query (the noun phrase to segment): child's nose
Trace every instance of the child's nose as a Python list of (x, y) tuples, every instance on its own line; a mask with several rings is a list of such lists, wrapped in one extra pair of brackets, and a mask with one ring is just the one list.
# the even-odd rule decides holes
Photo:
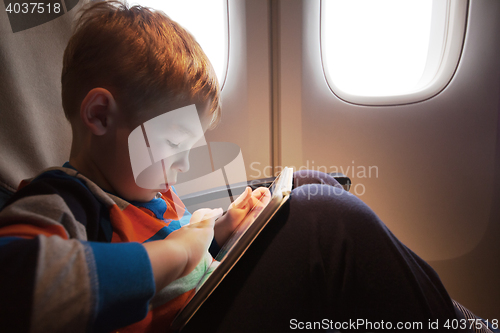
[(189, 153), (187, 152), (183, 154), (179, 157), (179, 158), (173, 165), (174, 168), (179, 172), (186, 172), (188, 171), (190, 167), (189, 160)]

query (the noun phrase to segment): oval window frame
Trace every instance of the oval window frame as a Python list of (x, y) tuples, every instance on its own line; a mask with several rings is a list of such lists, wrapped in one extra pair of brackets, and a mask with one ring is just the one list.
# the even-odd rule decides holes
[[(433, 9), (440, 6), (439, 1), (446, 1), (445, 7), (445, 19), (436, 19), (434, 14), (431, 24), (445, 24), (444, 33), (440, 36), (435, 36), (431, 37), (427, 61), (419, 86), (414, 90), (407, 93), (381, 96), (372, 96), (352, 94), (341, 89), (330, 76), (327, 66), (327, 56), (323, 45), (325, 38), (325, 31), (324, 27), (325, 17), (325, 0), (321, 0), (320, 5), (320, 51), (323, 74), (329, 88), (335, 96), (346, 102), (354, 104), (372, 106), (385, 106), (417, 103), (431, 98), (437, 95), (446, 88), (451, 81), (459, 64), (463, 48), (466, 31), (468, 15), (469, 0), (434, 0)], [(431, 57), (431, 53), (439, 53), (438, 57), (435, 55)], [(440, 44), (437, 46), (431, 47), (433, 45)]]

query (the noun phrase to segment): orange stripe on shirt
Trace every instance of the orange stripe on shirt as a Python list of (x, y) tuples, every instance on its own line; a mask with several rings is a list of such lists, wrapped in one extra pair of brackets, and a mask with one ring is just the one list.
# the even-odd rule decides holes
[(13, 224), (0, 228), (0, 237), (10, 236), (26, 238), (30, 239), (35, 237), (39, 235), (44, 235), (48, 237), (55, 235), (57, 235), (64, 239), (68, 239), (68, 235), (66, 231), (63, 226), (59, 225), (51, 224), (44, 225), (42, 226), (26, 224)]
[(120, 210), (115, 204), (109, 208), (111, 224), (113, 229), (113, 233), (111, 242), (143, 242), (147, 240), (157, 233), (162, 228), (167, 225), (163, 222), (149, 215), (140, 209), (132, 205), (128, 205), (124, 210)]
[(167, 219), (176, 220), (181, 219), (184, 214), (185, 210), (185, 206), (180, 199), (171, 188), (169, 191), (162, 193), (162, 199), (167, 202), (168, 208), (166, 212), (164, 213), (163, 218)]

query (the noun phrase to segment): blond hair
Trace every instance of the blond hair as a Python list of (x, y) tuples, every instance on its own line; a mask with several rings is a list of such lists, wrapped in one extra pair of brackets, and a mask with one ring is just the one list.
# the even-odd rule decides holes
[(179, 101), (210, 102), (210, 110), (212, 114), (212, 127), (216, 124), (220, 117), (220, 90), (216, 75), (207, 57), (192, 35), (162, 12), (139, 6), (130, 7), (118, 1), (102, 1), (83, 8), (72, 35), (64, 53), (62, 76), (62, 101), (65, 114), (69, 120), (78, 113), (81, 102), (88, 92), (95, 87), (102, 87), (111, 91), (119, 106), (131, 113), (135, 113), (160, 101)]

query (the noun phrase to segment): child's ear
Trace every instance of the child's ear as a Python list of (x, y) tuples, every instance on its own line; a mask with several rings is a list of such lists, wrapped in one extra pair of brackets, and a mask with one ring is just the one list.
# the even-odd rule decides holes
[(80, 115), (84, 123), (91, 131), (95, 135), (104, 135), (115, 119), (117, 112), (117, 104), (112, 94), (107, 90), (103, 88), (94, 88), (87, 93), (81, 104)]

